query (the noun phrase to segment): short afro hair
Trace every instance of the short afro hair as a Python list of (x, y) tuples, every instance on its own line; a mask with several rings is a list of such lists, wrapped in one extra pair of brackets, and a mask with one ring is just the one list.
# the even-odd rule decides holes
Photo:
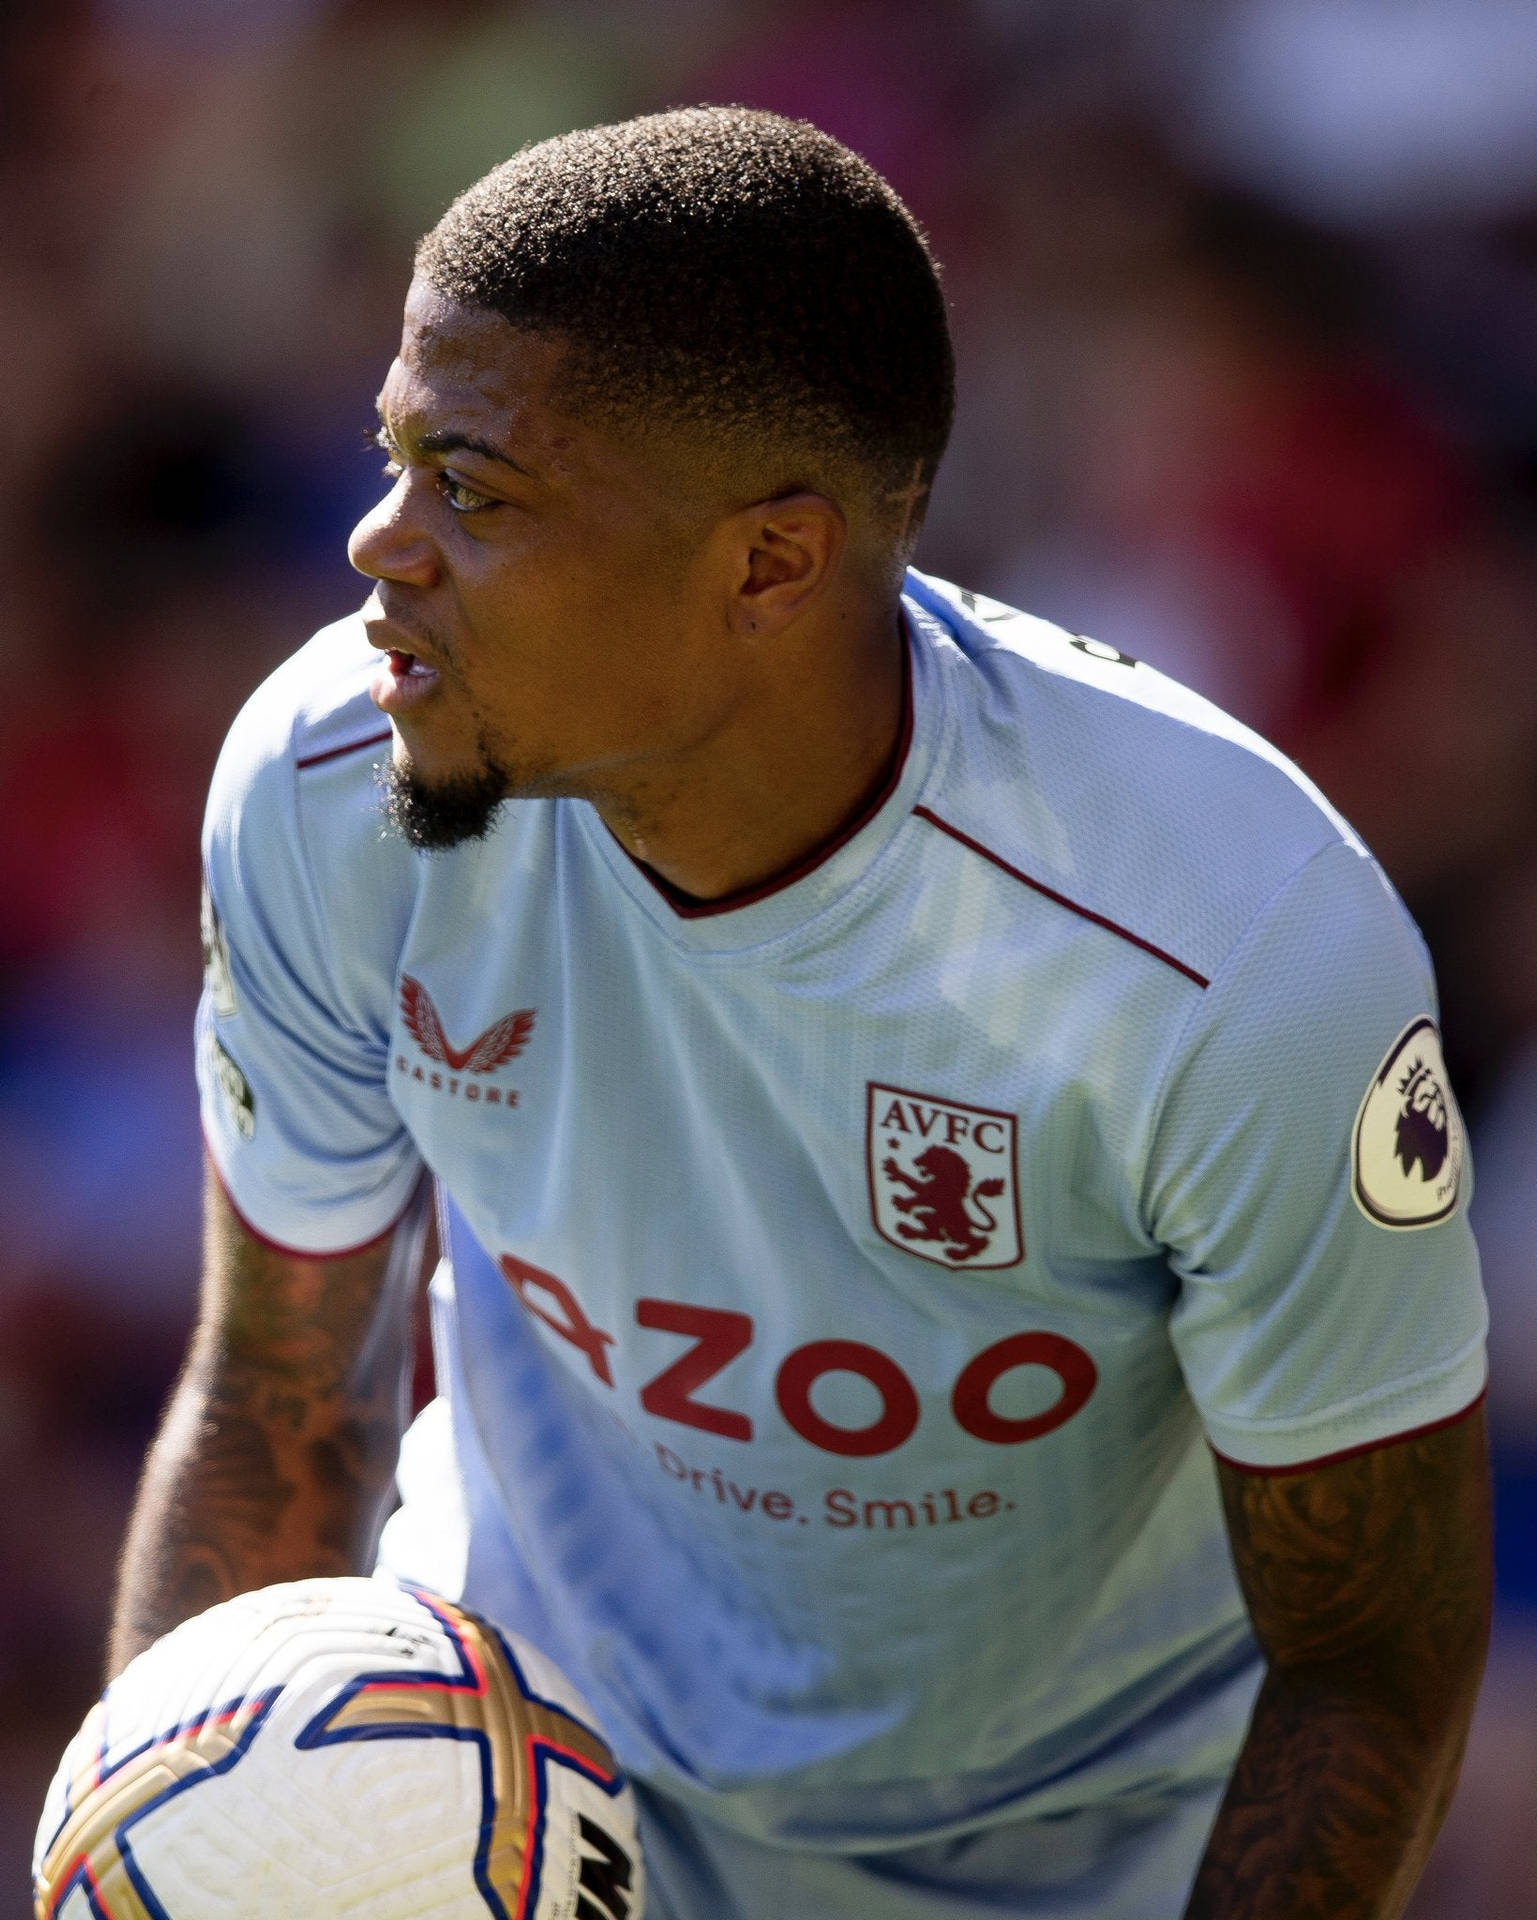
[(931, 483), (948, 438), (954, 407), (954, 362), (936, 266), (917, 222), (882, 176), (849, 149), (809, 124), (739, 107), (697, 107), (570, 133), (524, 149), (462, 194), (417, 248), (417, 273), (448, 298), (497, 312), (515, 326), (565, 339), (572, 353), (560, 391), (575, 411), (624, 422), (676, 426), (779, 463), (856, 474), (873, 497), (916, 502)]

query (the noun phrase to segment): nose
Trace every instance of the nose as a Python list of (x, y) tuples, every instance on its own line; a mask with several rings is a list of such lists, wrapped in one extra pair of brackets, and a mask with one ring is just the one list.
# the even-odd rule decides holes
[(402, 474), (388, 493), (357, 523), (348, 541), (349, 564), (367, 577), (429, 588), (437, 582), (439, 565), (436, 548), (414, 519), (409, 475)]

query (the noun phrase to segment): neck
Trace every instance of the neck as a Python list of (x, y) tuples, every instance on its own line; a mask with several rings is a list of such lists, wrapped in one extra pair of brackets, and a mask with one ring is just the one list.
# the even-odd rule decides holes
[(858, 633), (810, 634), (794, 645), (777, 646), (722, 726), (686, 758), (651, 768), (624, 794), (594, 795), (597, 811), (626, 850), (687, 901), (713, 902), (756, 888), (795, 869), (841, 835), (889, 781), (904, 732), (907, 667), (901, 615), (888, 605)]

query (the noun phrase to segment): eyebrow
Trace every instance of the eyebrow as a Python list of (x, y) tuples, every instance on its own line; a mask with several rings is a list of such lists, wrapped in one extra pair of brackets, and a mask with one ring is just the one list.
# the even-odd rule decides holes
[[(471, 452), (508, 467), (526, 478), (536, 477), (531, 470), (491, 443), (475, 437), (445, 430), (424, 432), (413, 444), (420, 454), (439, 455), (457, 451)], [(380, 407), (376, 405), (381, 431), (394, 445), (394, 437)]]

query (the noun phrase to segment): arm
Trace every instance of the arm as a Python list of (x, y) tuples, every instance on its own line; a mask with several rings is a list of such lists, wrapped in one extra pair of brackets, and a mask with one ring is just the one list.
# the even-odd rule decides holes
[(144, 1470), (124, 1549), (109, 1657), (111, 1673), (178, 1622), (238, 1592), (285, 1579), (366, 1572), (388, 1501), (407, 1410), (414, 1288), (422, 1247), (423, 1211), (415, 1207), (395, 1230), (358, 1252), (335, 1258), (293, 1256), (266, 1245), (245, 1229), (214, 1177), (208, 1177), (203, 1299), (186, 1363)]
[(1454, 1424), (1313, 1470), (1271, 1476), (1220, 1464), (1221, 1488), (1237, 1572), (1269, 1669), (1187, 1909), (1186, 1920), (1391, 1920), (1406, 1906), (1452, 1795), (1485, 1657), (1492, 1583), (1488, 1478), (1483, 1416), (1476, 1410)]

